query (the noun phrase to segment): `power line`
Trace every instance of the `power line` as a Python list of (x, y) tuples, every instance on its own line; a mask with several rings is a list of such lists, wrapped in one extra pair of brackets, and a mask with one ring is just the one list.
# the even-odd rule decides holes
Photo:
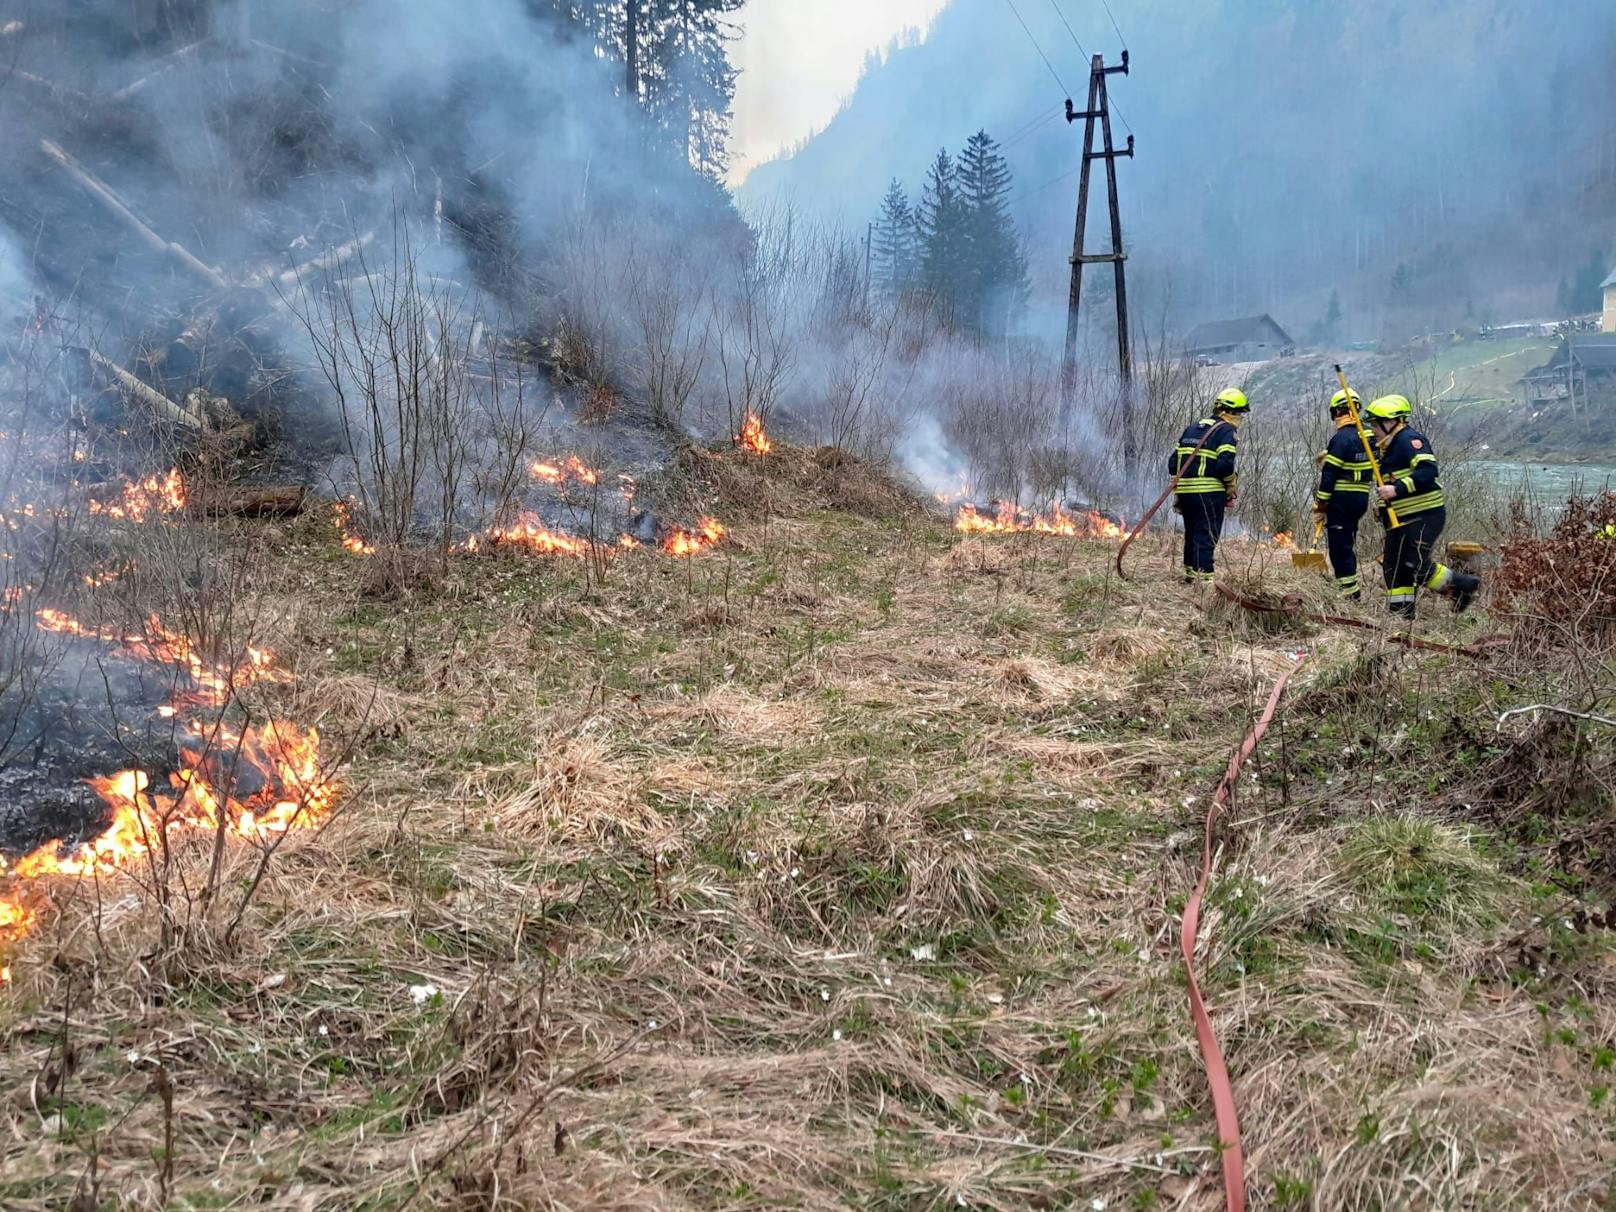
[(1036, 50), (1064, 95), (1070, 97), (1071, 93), (1064, 84), (1030, 28), (1022, 17), (1013, 0), (1005, 0), (1008, 5)]
[(1081, 172), (1081, 166), (1063, 173), (1039, 186), (1020, 194), (1021, 199), (1031, 198)]
[[(1052, 5), (1075, 45), (1086, 60), (1090, 57), (1067, 18), (1058, 0), (1050, 0)], [(1114, 101), (1109, 104), (1130, 135), (1134, 133), (1125, 116)], [(1119, 40), (1122, 40), (1120, 30), (1117, 26), (1113, 15), (1112, 20), (1113, 28), (1117, 30)], [(1110, 7), (1106, 0), (1101, 1), (1106, 4), (1106, 11), (1110, 16)]]
[(1051, 4), (1080, 53), (1086, 61), (1090, 58), (1065, 15), (1057, 0), (1050, 0)]
[(1063, 116), (1059, 111), (1052, 111), (1048, 115), (1020, 133), (1001, 144), (1001, 148), (1008, 149), (1015, 146), (1041, 130), (1051, 122)]
[(1111, 7), (1108, 0), (1102, 0), (1102, 3), (1121, 44), (1125, 48), (1128, 42), (1123, 35), (1112, 12)]
[[(1037, 114), (1026, 122), (1018, 126), (1004, 140), (1005, 144), (1013, 143), (1018, 141), (1033, 130), (1045, 125), (1052, 117), (1048, 106), (1041, 106)], [(1053, 116), (1060, 116), (1058, 109)]]

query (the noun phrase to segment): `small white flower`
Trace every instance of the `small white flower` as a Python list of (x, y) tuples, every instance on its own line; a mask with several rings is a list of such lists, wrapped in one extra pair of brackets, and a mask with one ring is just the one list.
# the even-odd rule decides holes
[(828, 1002), (830, 999), (830, 994), (828, 988), (821, 988), (819, 992), (822, 1002)]
[(319, 1026), (318, 1031), (319, 1036), (326, 1037), (329, 1035), (329, 1028), (323, 1024)]
[(800, 876), (800, 868), (794, 867), (789, 871), (789, 878), (796, 879)]
[(139, 1064), (142, 1058), (140, 1052), (136, 1049), (131, 1049), (126, 1054), (126, 1059), (129, 1064), (134, 1065)]
[(925, 961), (934, 960), (937, 954), (935, 945), (928, 943), (911, 949), (911, 958), (917, 961)]
[(1562, 924), (1565, 929), (1569, 931), (1574, 930), (1574, 927), (1570, 919), (1563, 919)]
[(1091, 1018), (1097, 1017), (1099, 1012), (1095, 1006), (1091, 1005), (1086, 1008), (1087, 1016)]
[(892, 987), (892, 979), (889, 975), (883, 978), (883, 982), (884, 986), (888, 987)]
[(1022, 1085), (1029, 1088), (1032, 1084), (1032, 1080), (1027, 1073), (1021, 1073), (1019, 1076), (1019, 1080)]
[(1181, 806), (1186, 809), (1193, 807), (1196, 797), (1192, 795), (1187, 795), (1181, 798)]
[(1265, 875), (1258, 875), (1254, 877), (1254, 882), (1261, 887), (1266, 887), (1269, 883), (1269, 877)]
[(1149, 950), (1145, 948), (1141, 948), (1137, 953), (1137, 957), (1140, 962), (1148, 962), (1150, 958)]
[(833, 1032), (833, 1041), (840, 1042), (844, 1036), (840, 1029), (835, 1029)]
[(262, 1046), (261, 1042), (255, 1041), (249, 1047), (249, 1053), (256, 1055), (262, 1053)]
[(409, 996), (415, 1005), (423, 1005), (437, 995), (439, 991), (437, 987), (430, 983), (409, 986)]
[(1090, 1201), (1090, 1208), (1095, 1212), (1103, 1212), (1107, 1206), (1106, 1202), (1103, 1198), (1095, 1197)]
[(1234, 889), (1232, 895), (1236, 898), (1242, 898), (1244, 893), (1243, 887), (1237, 885)]
[(659, 1022), (655, 1019), (649, 1019), (646, 1024), (648, 1030), (654, 1031), (659, 1028)]
[(1000, 1005), (1003, 1003), (1004, 999), (1002, 994), (995, 993), (989, 995), (987, 999), (990, 1004), (996, 1005)]
[(973, 833), (969, 830), (965, 830), (963, 833), (963, 840), (970, 843), (973, 839)]

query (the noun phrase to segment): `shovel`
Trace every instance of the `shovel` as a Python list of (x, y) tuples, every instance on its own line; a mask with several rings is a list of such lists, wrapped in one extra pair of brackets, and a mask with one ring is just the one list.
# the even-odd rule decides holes
[(1311, 544), (1307, 552), (1297, 552), (1292, 554), (1293, 565), (1297, 570), (1324, 572), (1328, 571), (1325, 555), (1316, 549), (1324, 527), (1324, 520), (1320, 517), (1316, 522)]

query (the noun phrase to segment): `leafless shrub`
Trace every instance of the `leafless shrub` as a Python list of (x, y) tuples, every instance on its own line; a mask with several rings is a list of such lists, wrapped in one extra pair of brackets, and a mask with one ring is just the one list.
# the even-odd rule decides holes
[(474, 336), (481, 326), (477, 300), (465, 287), (423, 274), (406, 225), (396, 225), (391, 265), (373, 269), (360, 254), (358, 276), (302, 285), (292, 304), (334, 398), (348, 453), (347, 466), (361, 524), (383, 563), (406, 549), (424, 525), (445, 560), (471, 489), (473, 440), (486, 404), (472, 373)]
[(634, 386), (638, 388), (653, 418), (660, 424), (674, 430), (683, 430), (687, 406), (700, 381), (708, 358), (713, 324), (707, 273), (686, 261), (673, 250), (629, 247), (623, 266), (625, 294), (633, 340), (626, 357)]
[(789, 323), (785, 295), (788, 288), (785, 265), (765, 250), (755, 250), (737, 262), (726, 296), (716, 303), (714, 326), (714, 348), (725, 409), (725, 423), (729, 434), (737, 433), (748, 414), (755, 415), (766, 425), (794, 370), (798, 340)]

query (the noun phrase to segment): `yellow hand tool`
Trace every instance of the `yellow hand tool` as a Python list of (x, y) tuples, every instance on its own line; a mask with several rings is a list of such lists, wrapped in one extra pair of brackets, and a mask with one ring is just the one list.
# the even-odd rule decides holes
[(1327, 567), (1325, 556), (1317, 550), (1324, 527), (1324, 519), (1317, 516), (1311, 544), (1307, 552), (1292, 553), (1293, 566), (1300, 570), (1325, 572)]
[[(1367, 456), (1377, 488), (1384, 486), (1386, 482), (1380, 469), (1380, 465), (1375, 453), (1374, 441), (1364, 424), (1353, 393), (1349, 386), (1341, 366), (1337, 363), (1334, 368), (1338, 376), (1354, 424), (1364, 445)], [(1386, 516), (1387, 529), (1398, 528), (1401, 524), (1390, 502), (1383, 502)]]

